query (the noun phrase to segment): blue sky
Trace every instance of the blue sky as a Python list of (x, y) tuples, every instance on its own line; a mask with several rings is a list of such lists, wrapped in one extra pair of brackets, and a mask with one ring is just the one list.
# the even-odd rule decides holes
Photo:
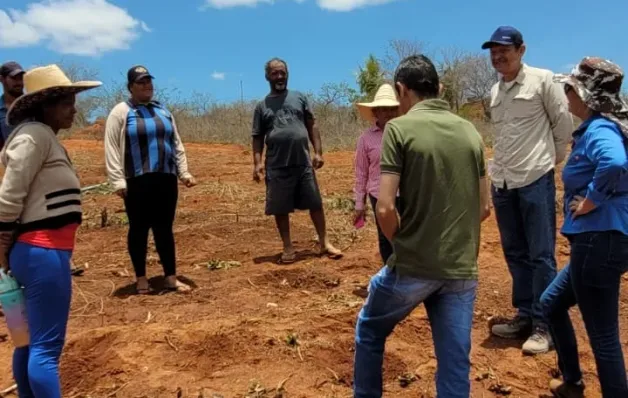
[(2, 60), (15, 59), (26, 67), (51, 63), (61, 60), (83, 64), (98, 70), (100, 79), (107, 84), (123, 81), (127, 69), (134, 64), (143, 64), (156, 76), (158, 85), (178, 89), (183, 96), (194, 91), (210, 94), (217, 101), (239, 100), (242, 79), (245, 99), (255, 99), (264, 95), (268, 88), (263, 75), (264, 62), (275, 55), (286, 59), (290, 68), (290, 86), (295, 89), (317, 91), (324, 82), (345, 82), (354, 84), (356, 67), (370, 54), (383, 55), (391, 39), (419, 40), (428, 43), (431, 50), (452, 46), (467, 51), (480, 51), (480, 46), (498, 25), (509, 24), (521, 29), (528, 47), (526, 63), (562, 72), (588, 54), (607, 57), (628, 69), (628, 28), (621, 18), (611, 17), (628, 14), (628, 2), (624, 0), (605, 0), (603, 23), (587, 0), (530, 0), (514, 3), (492, 0), (474, 2), (467, 0), (180, 0), (163, 1), (152, 0), (2, 0), (0, 4), (0, 52)]

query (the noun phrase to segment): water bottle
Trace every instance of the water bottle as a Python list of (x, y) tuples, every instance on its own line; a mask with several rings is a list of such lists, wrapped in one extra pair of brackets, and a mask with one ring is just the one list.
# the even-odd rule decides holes
[(4, 272), (4, 270), (0, 269), (0, 301), (10, 336), (14, 346), (18, 348), (29, 345), (30, 338), (27, 321), (25, 301), (23, 291), (15, 279)]

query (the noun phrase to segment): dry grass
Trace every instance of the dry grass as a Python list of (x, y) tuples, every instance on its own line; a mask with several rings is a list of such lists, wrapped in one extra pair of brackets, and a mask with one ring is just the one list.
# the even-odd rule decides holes
[[(185, 142), (250, 145), (253, 113), (255, 101), (226, 104), (205, 103), (203, 99), (198, 99), (194, 102), (176, 103), (167, 103), (175, 117), (180, 134)], [(369, 125), (364, 121), (358, 118), (354, 107), (320, 103), (313, 99), (313, 107), (325, 151), (354, 149), (358, 138), (361, 133)], [(61, 134), (65, 138), (70, 136), (85, 139), (102, 139), (105, 122), (101, 117), (93, 126), (78, 126), (72, 131)], [(483, 136), (487, 145), (492, 145), (492, 128), (489, 123), (472, 113), (460, 115), (472, 121)]]

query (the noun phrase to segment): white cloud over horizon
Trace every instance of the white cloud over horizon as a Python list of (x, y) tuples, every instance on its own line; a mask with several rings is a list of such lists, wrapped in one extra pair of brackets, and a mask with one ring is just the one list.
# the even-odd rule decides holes
[(131, 43), (137, 39), (142, 31), (147, 32), (152, 31), (146, 23), (134, 18), (125, 10), (105, 0), (43, 0), (28, 4), (24, 10), (11, 9), (7, 10), (0, 9), (0, 47), (9, 48), (27, 47), (43, 44), (54, 51), (64, 54), (87, 56), (97, 56), (109, 51), (129, 49)]
[(225, 80), (226, 76), (226, 73), (224, 72), (218, 72), (214, 71), (211, 75), (212, 79), (217, 80)]
[[(390, 3), (398, 0), (316, 0), (317, 5), (321, 8), (332, 11), (345, 12), (369, 6), (382, 5), (380, 4)], [(205, 3), (203, 9), (210, 7), (220, 9), (231, 8), (243, 6), (253, 7), (260, 3), (264, 3), (272, 5), (275, 3), (275, 0), (204, 0)], [(308, 0), (291, 0), (300, 3)]]

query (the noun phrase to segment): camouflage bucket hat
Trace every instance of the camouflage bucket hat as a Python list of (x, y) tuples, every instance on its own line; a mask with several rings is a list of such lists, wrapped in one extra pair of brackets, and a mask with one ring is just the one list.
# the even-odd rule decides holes
[(617, 65), (608, 60), (596, 57), (585, 57), (572, 71), (570, 74), (558, 74), (554, 76), (554, 82), (561, 83), (571, 86), (590, 109), (599, 113), (618, 124), (625, 136), (628, 136), (628, 105), (621, 99), (621, 90), (624, 74), (621, 68)]

